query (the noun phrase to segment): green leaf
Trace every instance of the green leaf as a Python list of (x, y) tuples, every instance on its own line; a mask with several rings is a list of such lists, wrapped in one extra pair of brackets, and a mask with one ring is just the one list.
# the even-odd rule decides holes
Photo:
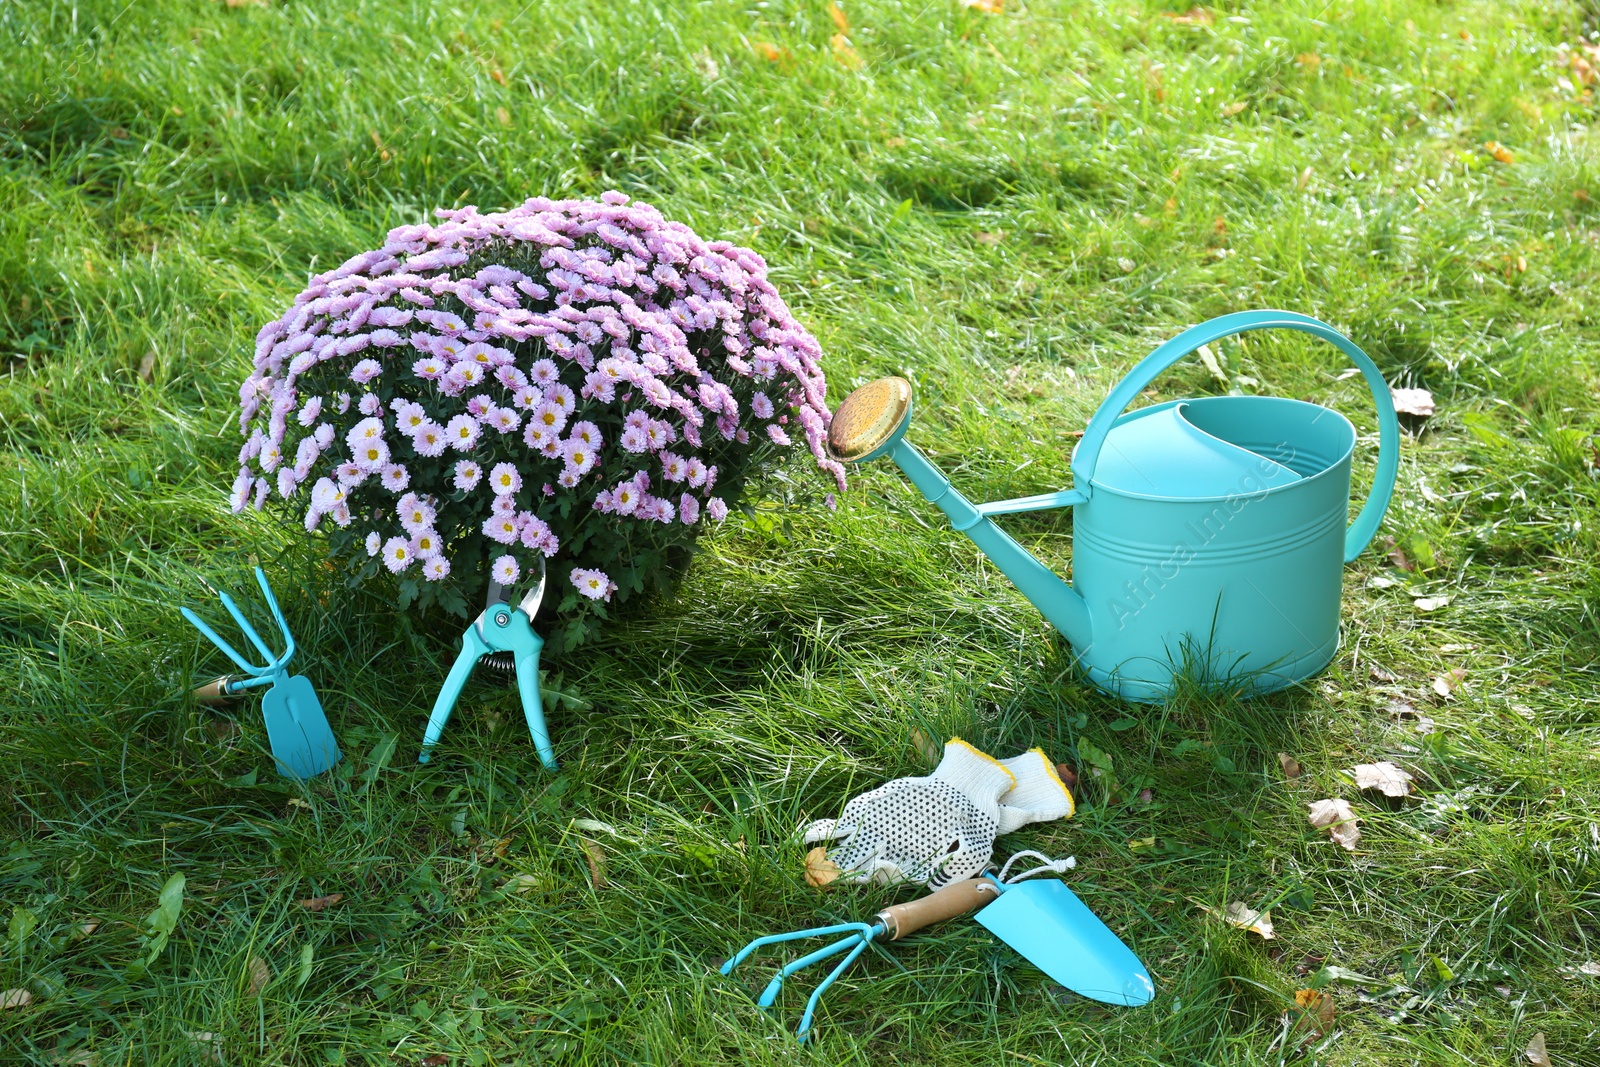
[(308, 943), (300, 949), (297, 980), (297, 987), (303, 987), (308, 981), (311, 975), (314, 956), (314, 947)]
[(1109, 729), (1116, 732), (1124, 732), (1138, 725), (1138, 720), (1128, 716), (1123, 716), (1111, 722), (1108, 726)]
[(399, 738), (398, 733), (388, 733), (374, 744), (367, 757), (367, 765), (361, 776), (361, 785), (357, 792), (366, 792), (391, 760), (396, 750)]
[(171, 876), (160, 891), (157, 908), (147, 917), (149, 952), (146, 962), (151, 963), (163, 952), (171, 934), (175, 932), (181, 918), (186, 880), (182, 872)]
[(1179, 758), (1183, 758), (1191, 753), (1203, 750), (1207, 747), (1205, 743), (1189, 738), (1185, 738), (1177, 743), (1172, 750), (1172, 756)]
[(20, 906), (13, 909), (8, 926), (8, 939), (19, 948), (37, 926), (37, 918), (35, 914), (26, 908)]
[(1085, 739), (1080, 739), (1077, 743), (1077, 749), (1080, 759), (1098, 772), (1109, 775), (1113, 769), (1113, 761), (1111, 756)]

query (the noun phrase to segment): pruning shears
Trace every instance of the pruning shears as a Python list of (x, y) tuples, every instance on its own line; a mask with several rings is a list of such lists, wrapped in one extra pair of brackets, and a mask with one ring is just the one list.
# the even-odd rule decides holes
[(462, 690), (478, 661), (492, 652), (511, 652), (527, 725), (544, 768), (554, 771), (558, 768), (544, 718), (539, 685), (539, 660), (544, 640), (532, 630), (531, 622), (541, 603), (546, 584), (546, 570), (541, 559), (538, 584), (513, 608), (504, 586), (491, 580), (484, 611), (467, 627), (462, 636), (462, 648), (439, 693), (426, 729), (418, 763), (426, 763), (456, 704)]

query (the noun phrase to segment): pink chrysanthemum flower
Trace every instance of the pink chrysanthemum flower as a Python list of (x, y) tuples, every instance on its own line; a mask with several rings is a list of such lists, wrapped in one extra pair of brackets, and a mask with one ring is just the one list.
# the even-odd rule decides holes
[(390, 538), (383, 546), (383, 557), (385, 565), (391, 572), (398, 573), (409, 567), (413, 563), (414, 554), (407, 538), (396, 536)]
[(382, 539), (380, 534), (376, 531), (370, 531), (364, 542), (365, 548), (368, 556), (371, 557), (378, 555), (382, 548)]
[(453, 474), (453, 483), (456, 489), (465, 492), (472, 490), (482, 478), (482, 468), (472, 460), (461, 460), (455, 464)]
[(463, 413), (452, 417), (445, 427), (445, 438), (452, 447), (460, 451), (468, 451), (476, 446), (481, 431), (478, 422), (468, 414)]
[(442, 546), (439, 536), (435, 530), (430, 527), (417, 532), (413, 537), (412, 542), (413, 551), (419, 559), (429, 559), (436, 556), (440, 553)]
[(605, 572), (597, 569), (574, 568), (569, 576), (571, 582), (580, 594), (592, 600), (610, 600), (613, 584)]
[(439, 581), (447, 577), (450, 573), (451, 566), (449, 560), (440, 554), (425, 560), (422, 566), (422, 570), (426, 579), (430, 581)]
[(381, 365), (376, 359), (361, 359), (351, 370), (348, 376), (352, 381), (364, 385), (380, 374), (382, 369)]
[(485, 536), (500, 544), (510, 545), (517, 540), (518, 528), (514, 512), (509, 511), (491, 514), (483, 523), (482, 530)]
[(585, 420), (580, 420), (572, 425), (568, 433), (569, 439), (581, 441), (592, 449), (597, 451), (602, 447), (603, 439), (597, 426), (592, 422)]
[(571, 471), (575, 476), (580, 477), (592, 469), (596, 461), (596, 451), (579, 439), (569, 439), (563, 447), (563, 455), (566, 465), (565, 469)]
[(662, 466), (662, 473), (665, 480), (676, 483), (684, 481), (687, 476), (687, 464), (683, 457), (670, 452), (662, 452), (659, 456)]
[(707, 502), (705, 510), (707, 515), (714, 520), (720, 522), (726, 518), (728, 513), (728, 507), (721, 497), (712, 497)]
[(426, 457), (437, 457), (443, 453), (447, 445), (446, 430), (429, 420), (414, 433), (412, 438), (414, 447), (419, 454)]
[(523, 480), (521, 474), (513, 463), (501, 463), (496, 465), (490, 473), (489, 482), (492, 492), (499, 497), (514, 494), (521, 489)]
[(395, 463), (386, 466), (382, 472), (381, 481), (383, 487), (391, 492), (397, 493), (405, 489), (409, 483), (410, 477), (408, 469), (402, 464)]
[(520, 568), (516, 560), (510, 555), (502, 555), (495, 559), (492, 565), (492, 573), (494, 580), (504, 586), (514, 584), (520, 575)]

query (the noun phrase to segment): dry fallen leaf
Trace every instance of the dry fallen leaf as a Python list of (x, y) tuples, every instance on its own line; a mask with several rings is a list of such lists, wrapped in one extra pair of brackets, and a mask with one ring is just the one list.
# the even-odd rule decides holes
[(863, 62), (861, 57), (851, 44), (848, 38), (842, 33), (831, 36), (830, 43), (835, 60), (847, 68), (853, 70), (859, 69)]
[(253, 996), (258, 995), (271, 981), (272, 973), (267, 963), (259, 957), (251, 957), (246, 968), (249, 979), (248, 993)]
[(340, 902), (343, 898), (343, 894), (336, 893), (330, 895), (310, 898), (299, 901), (299, 905), (313, 912), (319, 912)]
[(1315, 172), (1313, 167), (1308, 165), (1298, 175), (1296, 184), (1298, 189), (1303, 190), (1307, 188)]
[(959, 0), (960, 6), (998, 15), (1003, 12), (1003, 0)]
[(1275, 939), (1275, 934), (1269, 911), (1257, 912), (1241, 902), (1236, 901), (1229, 903), (1221, 913), (1206, 905), (1197, 903), (1199, 909), (1236, 927), (1257, 934), (1265, 940)]
[(32, 1002), (34, 996), (27, 990), (20, 987), (0, 992), (0, 1010), (24, 1007)]
[(808, 852), (805, 861), (805, 879), (808, 885), (819, 888), (826, 886), (839, 878), (842, 872), (827, 856), (827, 849), (823, 846), (817, 846)]
[(1558, 972), (1566, 979), (1571, 980), (1581, 976), (1600, 977), (1600, 962), (1588, 961), (1575, 966), (1563, 966), (1558, 968)]
[(1324, 1036), (1332, 1027), (1335, 1016), (1335, 1010), (1332, 996), (1319, 990), (1307, 989), (1297, 989), (1295, 993), (1295, 1002), (1299, 1014), (1295, 1028), (1313, 1038)]
[(930, 766), (935, 765), (941, 760), (943, 753), (943, 747), (920, 728), (912, 730), (911, 741), (913, 746), (919, 754)]
[(1539, 1032), (1534, 1035), (1525, 1051), (1526, 1059), (1535, 1067), (1552, 1067), (1552, 1062), (1547, 1051), (1545, 1033)]
[(1395, 675), (1380, 666), (1374, 665), (1369, 669), (1369, 676), (1372, 681), (1385, 684), (1395, 682), (1397, 679)]
[(1436, 678), (1432, 684), (1433, 691), (1441, 697), (1449, 697), (1455, 689), (1459, 687), (1468, 675), (1465, 668), (1456, 668)]
[(1301, 53), (1296, 58), (1297, 64), (1303, 68), (1308, 69), (1315, 69), (1321, 66), (1322, 60), (1319, 54), (1313, 53)]
[(1349, 851), (1354, 852), (1361, 838), (1356, 816), (1348, 802), (1340, 798), (1333, 798), (1309, 802), (1309, 821), (1313, 827), (1327, 828), (1330, 838)]
[(1414, 599), (1413, 606), (1417, 611), (1426, 613), (1437, 610), (1446, 606), (1451, 602), (1452, 598), (1446, 595), (1441, 596), (1419, 597)]
[(589, 869), (593, 888), (598, 889), (604, 888), (606, 884), (606, 855), (602, 847), (595, 840), (585, 837), (580, 837), (581, 844)]
[(1238, 114), (1243, 111), (1249, 106), (1247, 102), (1241, 101), (1224, 105), (1221, 109), (1221, 114), (1225, 117), (1231, 117)]
[(138, 369), (138, 375), (140, 380), (147, 383), (151, 381), (156, 361), (156, 353), (152, 350), (146, 353), (142, 359)]
[(974, 239), (977, 243), (990, 246), (998, 245), (1003, 239), (1005, 235), (1004, 231), (979, 231), (974, 234)]
[(1495, 160), (1503, 164), (1512, 164), (1515, 160), (1514, 154), (1506, 147), (1497, 141), (1492, 140), (1485, 143), (1484, 148)]
[(1377, 763), (1359, 765), (1354, 768), (1354, 774), (1357, 787), (1364, 790), (1376, 789), (1390, 797), (1403, 797), (1409, 795), (1412, 791), (1413, 776), (1406, 771), (1390, 761), (1381, 761)]
[(503, 127), (509, 127), (511, 124), (511, 115), (505, 107), (501, 106), (495, 109), (496, 122)]
[(1276, 756), (1286, 779), (1294, 780), (1300, 778), (1303, 772), (1302, 767), (1296, 759), (1288, 754), (1280, 752)]
[(1213, 15), (1208, 11), (1195, 5), (1185, 13), (1179, 13), (1163, 12), (1161, 16), (1169, 19), (1176, 24), (1203, 25), (1211, 25), (1214, 21)]
[(838, 29), (839, 33), (848, 33), (850, 28), (848, 18), (835, 0), (830, 0), (826, 9), (828, 14)]
[(753, 45), (754, 50), (764, 59), (770, 62), (777, 62), (785, 58), (787, 51), (770, 42), (760, 41)]
[(500, 69), (496, 68), (491, 70), (490, 75), (491, 79), (503, 87), (507, 85), (507, 78)]
[(1432, 416), (1435, 412), (1435, 402), (1430, 390), (1419, 388), (1391, 388), (1391, 397), (1396, 413), (1420, 417)]

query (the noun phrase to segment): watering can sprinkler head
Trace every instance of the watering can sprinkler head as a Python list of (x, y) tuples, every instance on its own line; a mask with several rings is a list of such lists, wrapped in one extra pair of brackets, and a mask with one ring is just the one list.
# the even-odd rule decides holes
[(840, 405), (830, 426), (828, 443), (835, 457), (845, 462), (862, 463), (878, 458), (892, 449), (902, 438), (910, 422), (913, 408), (912, 387), (905, 378), (885, 376), (853, 391)]

